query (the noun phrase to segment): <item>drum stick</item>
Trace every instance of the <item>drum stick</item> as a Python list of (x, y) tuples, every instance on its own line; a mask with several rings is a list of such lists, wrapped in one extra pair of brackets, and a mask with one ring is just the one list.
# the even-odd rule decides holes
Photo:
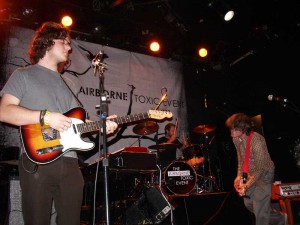
[(177, 131), (179, 126), (179, 122), (178, 118), (176, 118), (175, 127), (175, 134), (177, 137)]

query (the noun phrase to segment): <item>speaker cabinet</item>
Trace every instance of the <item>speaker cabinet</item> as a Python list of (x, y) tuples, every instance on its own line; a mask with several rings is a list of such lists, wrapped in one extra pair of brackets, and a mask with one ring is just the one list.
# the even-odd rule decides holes
[(133, 203), (126, 211), (124, 221), (126, 221), (126, 225), (150, 224), (159, 224), (170, 214), (173, 207), (168, 201), (163, 192), (157, 187), (148, 187), (144, 189), (144, 190), (139, 200)]

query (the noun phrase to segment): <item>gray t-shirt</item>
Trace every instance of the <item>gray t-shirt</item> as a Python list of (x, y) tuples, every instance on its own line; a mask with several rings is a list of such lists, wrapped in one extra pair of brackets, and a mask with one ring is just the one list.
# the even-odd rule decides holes
[[(35, 110), (41, 110), (46, 109), (50, 111), (64, 113), (73, 108), (79, 106), (78, 102), (71, 91), (63, 80), (60, 74), (37, 64), (21, 68), (19, 68), (14, 71), (1, 91), (1, 96), (5, 93), (11, 94), (20, 100), (20, 106), (30, 109)], [(70, 151), (66, 153), (65, 152), (64, 156), (77, 157), (76, 152)]]

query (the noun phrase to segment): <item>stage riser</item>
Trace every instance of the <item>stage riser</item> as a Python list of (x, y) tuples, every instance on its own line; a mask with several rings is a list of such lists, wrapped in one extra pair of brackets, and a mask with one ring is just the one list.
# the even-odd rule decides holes
[[(180, 196), (176, 195), (168, 196), (167, 201), (162, 195), (162, 194), (157, 187), (151, 187), (151, 190), (156, 190), (148, 195), (150, 204), (155, 205), (155, 214), (160, 213), (169, 202), (173, 208), (173, 217), (176, 225), (195, 225), (204, 224), (209, 221), (209, 225), (217, 225), (228, 224), (229, 221), (231, 225), (240, 225), (239, 216), (244, 219), (243, 225), (253, 225), (251, 215), (244, 207), (241, 198), (236, 197), (236, 193), (221, 192), (196, 194), (192, 195)], [(130, 223), (143, 219), (145, 216), (145, 212), (135, 205), (143, 200), (139, 199), (129, 199), (125, 200), (121, 199), (116, 205), (116, 207), (113, 207), (113, 202), (110, 208), (110, 213), (113, 224), (126, 224), (135, 225)], [(24, 225), (21, 207), (21, 194), (19, 180), (17, 179), (13, 179), (9, 181), (9, 212), (8, 217), (9, 225)], [(83, 207), (81, 212), (82, 220), (86, 222), (86, 224), (90, 224), (92, 220), (92, 207), (85, 208)], [(105, 209), (103, 202), (97, 202), (98, 206), (102, 204), (102, 209), (98, 208), (96, 211), (96, 221), (98, 224), (104, 221)], [(167, 212), (169, 215), (163, 220), (159, 222), (163, 225), (169, 224), (171, 214)], [(54, 216), (51, 220), (51, 225), (56, 225)]]

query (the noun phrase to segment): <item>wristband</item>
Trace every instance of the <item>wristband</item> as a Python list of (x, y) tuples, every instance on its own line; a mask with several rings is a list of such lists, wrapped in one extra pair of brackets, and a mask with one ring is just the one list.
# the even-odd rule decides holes
[(44, 116), (44, 123), (45, 125), (49, 125), (49, 121), (50, 117), (49, 117), (51, 113), (52, 112), (46, 111), (45, 115)]
[(43, 126), (44, 124), (44, 117), (47, 111), (47, 109), (43, 110), (41, 110), (40, 113), (40, 119), (39, 117), (40, 125)]

